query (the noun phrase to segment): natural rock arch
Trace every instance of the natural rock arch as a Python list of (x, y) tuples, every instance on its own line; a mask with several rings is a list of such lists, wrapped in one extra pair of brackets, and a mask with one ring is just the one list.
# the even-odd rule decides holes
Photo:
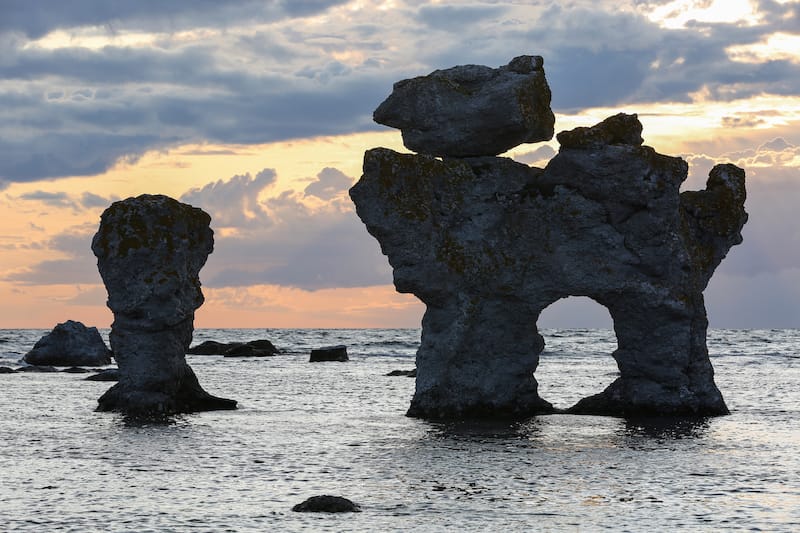
[(538, 321), (540, 333), (544, 339), (544, 348), (535, 374), (539, 387), (539, 395), (558, 408), (568, 409), (583, 398), (602, 391), (619, 376), (619, 369), (612, 355), (618, 346), (611, 316), (607, 308), (587, 297), (568, 297), (555, 302), (543, 310)]
[[(350, 192), (358, 214), (392, 265), (396, 290), (413, 294), (426, 304), (418, 353), (416, 390), (407, 414), (418, 417), (523, 416), (555, 410), (539, 396), (534, 375), (544, 342), (535, 325), (542, 310), (562, 297), (587, 296), (608, 308), (614, 320), (619, 345), (614, 354), (621, 376), (604, 391), (579, 402), (570, 412), (619, 415), (648, 414), (711, 415), (728, 413), (715, 382), (706, 347), (707, 322), (702, 294), (713, 272), (731, 246), (741, 242), (741, 229), (746, 220), (744, 171), (732, 165), (718, 165), (711, 171), (705, 191), (678, 192), (689, 167), (683, 159), (662, 155), (644, 144), (637, 115), (617, 114), (592, 127), (559, 133), (560, 151), (543, 170), (491, 155), (482, 156), (474, 140), (490, 129), (482, 125), (469, 135), (471, 157), (448, 157), (446, 143), (429, 150), (415, 146), (422, 154), (402, 154), (382, 147), (366, 151), (362, 177)], [(436, 97), (438, 88), (475, 98), (465, 104), (477, 110), (494, 99), (481, 100), (486, 85), (511, 74), (506, 66), (495, 76), (481, 69), (458, 67), (394, 85), (408, 98), (419, 98), (425, 105), (449, 99)], [(516, 74), (535, 76), (537, 97), (527, 101), (528, 90), (514, 89), (508, 98), (519, 103), (519, 113), (534, 122), (549, 120), (547, 113), (528, 113), (549, 100), (541, 59), (526, 61), (511, 62), (538, 68)], [(452, 134), (449, 123), (441, 136), (428, 131), (431, 140)], [(496, 154), (496, 146), (487, 146), (485, 154)], [(398, 126), (414, 129), (414, 120)], [(469, 130), (469, 123), (457, 127)]]

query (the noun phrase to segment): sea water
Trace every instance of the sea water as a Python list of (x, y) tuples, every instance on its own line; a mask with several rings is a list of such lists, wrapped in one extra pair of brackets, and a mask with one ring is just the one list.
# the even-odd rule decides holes
[[(112, 383), (85, 381), (86, 374), (48, 373), (0, 373), (0, 531), (136, 531), (670, 531), (800, 531), (800, 330), (711, 330), (708, 341), (717, 382), (732, 413), (728, 416), (691, 421), (623, 419), (591, 416), (548, 415), (517, 422), (430, 422), (404, 416), (414, 389), (414, 378), (385, 376), (390, 370), (412, 370), (420, 330), (206, 330), (196, 330), (194, 342), (269, 339), (284, 352), (269, 358), (186, 357), (206, 391), (239, 401), (239, 409), (179, 416), (166, 424), (136, 424), (117, 414), (94, 412), (98, 398)], [(611, 384), (618, 372), (610, 354), (617, 344), (612, 330), (544, 330), (547, 346), (536, 373), (542, 397), (562, 408)], [(291, 512), (292, 506), (318, 493), (344, 496), (361, 505), (362, 513), (335, 515)], [(19, 367), (17, 362), (46, 330), (0, 330), (0, 366)], [(349, 363), (308, 363), (311, 348), (347, 344)]]

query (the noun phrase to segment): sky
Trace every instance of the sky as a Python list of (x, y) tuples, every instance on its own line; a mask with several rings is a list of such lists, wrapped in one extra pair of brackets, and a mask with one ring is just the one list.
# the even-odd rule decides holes
[[(0, 328), (49, 328), (68, 319), (107, 328), (113, 320), (90, 247), (102, 211), (114, 201), (143, 193), (165, 194), (204, 209), (212, 216), (216, 248), (200, 274), (206, 301), (196, 314), (197, 327), (418, 327), (425, 307), (412, 296), (395, 293), (388, 263), (355, 214), (346, 190), (360, 177), (363, 151), (379, 145), (405, 152), (398, 131), (375, 124), (370, 117), (396, 81), (461, 64), (503, 65), (520, 54), (543, 55), (558, 131), (592, 125), (617, 112), (639, 113), (646, 144), (665, 154), (684, 157), (691, 169), (683, 190), (702, 189), (712, 164), (731, 162), (746, 169), (750, 220), (743, 230), (744, 243), (730, 250), (705, 292), (711, 328), (800, 328), (800, 2), (781, 0), (599, 0), (500, 2), (452, 2), (329, 0), (139, 0), (135, 2), (100, 0), (0, 0)], [(611, 327), (608, 311), (587, 299), (569, 298), (543, 311), (541, 327)], [(543, 167), (559, 148), (555, 140), (521, 146), (504, 155)]]

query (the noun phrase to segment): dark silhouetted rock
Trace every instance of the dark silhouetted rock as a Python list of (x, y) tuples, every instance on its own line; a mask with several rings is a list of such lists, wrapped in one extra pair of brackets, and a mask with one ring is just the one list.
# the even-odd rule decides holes
[(327, 495), (322, 495), (318, 496), (314, 496), (301, 503), (294, 506), (291, 511), (300, 512), (318, 512), (333, 513), (356, 512), (361, 512), (361, 507), (348, 499), (343, 497)]
[(1, 366), (0, 367), (0, 374), (15, 373), (15, 370), (9, 367)]
[(336, 345), (338, 346), (321, 347), (311, 351), (309, 362), (324, 362), (328, 361), (341, 362), (345, 362), (349, 360), (347, 353), (347, 347), (344, 345)]
[(236, 408), (236, 401), (212, 396), (202, 388), (184, 357), (192, 340), (194, 312), (204, 302), (198, 274), (213, 249), (213, 233), (209, 226), (210, 216), (201, 210), (162, 195), (143, 195), (113, 203), (102, 215), (99, 229), (92, 242), (92, 249), (98, 260), (98, 268), (109, 295), (108, 306), (114, 314), (110, 342), (120, 373), (120, 380), (99, 399), (98, 410), (123, 412), (135, 416), (162, 416), (174, 413)]
[(393, 370), (386, 374), (386, 376), (394, 377), (399, 376), (412, 377), (416, 377), (417, 372), (416, 368), (411, 370)]
[(272, 349), (268, 348), (259, 348), (248, 343), (231, 348), (224, 353), (224, 357), (263, 357), (274, 356), (276, 352), (273, 347)]
[(429, 418), (500, 416), (522, 417), (555, 410), (540, 396), (534, 375), (544, 343), (536, 325), (540, 313), (557, 300), (570, 296), (588, 296), (608, 309), (613, 319), (619, 347), (613, 354), (621, 374), (604, 392), (579, 401), (570, 412), (615, 415), (720, 415), (728, 411), (714, 380), (706, 345), (707, 322), (702, 291), (730, 247), (741, 242), (741, 230), (746, 220), (744, 171), (732, 165), (717, 165), (711, 172), (705, 191), (678, 192), (688, 173), (683, 159), (661, 155), (641, 142), (641, 125), (635, 115), (616, 115), (593, 127), (560, 133), (562, 147), (545, 169), (533, 168), (506, 158), (488, 157), (436, 159), (426, 155), (401, 154), (381, 147), (365, 152), (364, 174), (350, 192), (358, 214), (392, 264), (396, 290), (414, 294), (427, 305), (417, 363), (416, 389), (408, 415)]
[(80, 322), (69, 320), (56, 326), (51, 332), (41, 338), (23, 358), (26, 363), (33, 365), (71, 366), (90, 365), (106, 365), (111, 363), (111, 352), (106, 345), (96, 327), (87, 327)]
[(376, 109), (373, 116), (376, 122), (401, 129), (404, 145), (411, 150), (423, 154), (455, 157), (496, 155), (521, 144), (552, 139), (554, 131), (554, 116), (550, 107), (551, 93), (545, 77), (542, 58), (538, 56), (521, 56), (514, 59), (507, 65), (496, 69), (478, 65), (465, 65), (432, 72), (428, 75), (405, 80), (395, 83), (392, 94)]
[(231, 343), (221, 343), (213, 340), (211, 341), (205, 341), (195, 346), (191, 347), (187, 350), (187, 354), (198, 355), (223, 355), (228, 350), (234, 347), (240, 346), (244, 343), (237, 342)]
[(272, 356), (281, 352), (268, 340), (258, 339), (260, 340), (249, 341), (245, 343), (240, 342), (222, 343), (215, 341), (206, 341), (196, 346), (190, 348), (186, 353), (196, 355), (223, 355), (227, 357), (261, 357)]
[(90, 381), (119, 381), (120, 377), (119, 369), (114, 368), (109, 368), (111, 369), (106, 369), (90, 376), (84, 379)]

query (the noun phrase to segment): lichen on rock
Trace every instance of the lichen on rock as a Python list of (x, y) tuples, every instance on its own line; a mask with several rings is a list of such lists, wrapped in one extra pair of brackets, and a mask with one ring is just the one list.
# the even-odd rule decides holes
[(679, 193), (689, 167), (681, 158), (665, 156), (642, 144), (642, 126), (636, 115), (617, 114), (592, 127), (559, 133), (560, 151), (543, 170), (500, 157), (446, 157), (440, 160), (423, 154), (402, 154), (382, 147), (366, 151), (363, 175), (350, 192), (358, 214), (392, 265), (396, 290), (416, 295), (427, 307), (422, 323), (422, 339), (417, 355), (417, 384), (408, 415), (430, 418), (482, 416), (524, 416), (555, 411), (551, 404), (539, 397), (534, 372), (545, 343), (535, 326), (541, 311), (554, 302), (567, 296), (587, 296), (608, 308), (614, 322), (619, 347), (614, 353), (621, 376), (604, 391), (578, 402), (569, 412), (618, 415), (716, 415), (728, 410), (715, 384), (706, 346), (707, 321), (702, 294), (713, 272), (730, 247), (741, 242), (741, 228), (746, 221), (744, 171), (732, 165), (717, 165), (711, 172), (705, 191)]
[(108, 306), (115, 315), (109, 339), (120, 373), (120, 380), (98, 400), (100, 411), (119, 411), (135, 415), (168, 415), (173, 413), (236, 408), (236, 401), (211, 396), (200, 385), (194, 372), (184, 359), (192, 339), (194, 312), (204, 302), (198, 274), (213, 249), (213, 232), (210, 227), (210, 216), (201, 210), (163, 195), (142, 195), (114, 203), (102, 214), (99, 228), (92, 242), (92, 249), (98, 260), (98, 268), (108, 291)]

